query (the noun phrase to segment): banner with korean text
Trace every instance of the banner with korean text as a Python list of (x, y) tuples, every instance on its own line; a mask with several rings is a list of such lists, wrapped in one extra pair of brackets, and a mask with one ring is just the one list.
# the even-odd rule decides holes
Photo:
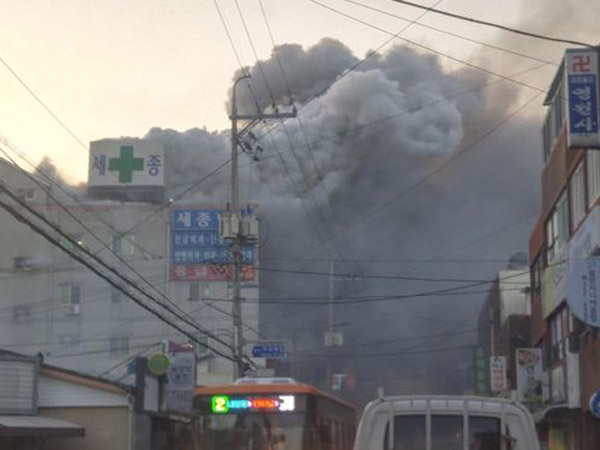
[[(233, 255), (231, 249), (231, 243), (222, 239), (219, 233), (219, 223), (222, 210), (214, 209), (176, 209), (172, 211), (171, 230), (171, 274), (171, 280), (180, 281), (231, 281), (233, 277)], [(245, 282), (250, 282), (256, 279), (257, 245), (242, 245), (241, 249), (242, 257), (241, 279)], [(251, 210), (242, 213), (252, 214)]]

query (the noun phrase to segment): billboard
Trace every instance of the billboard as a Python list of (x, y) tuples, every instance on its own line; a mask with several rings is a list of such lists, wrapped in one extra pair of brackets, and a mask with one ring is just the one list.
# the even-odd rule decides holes
[(158, 142), (142, 141), (133, 141), (103, 140), (90, 143), (89, 174), (88, 178), (89, 186), (115, 187), (124, 186), (164, 186), (164, 146)]
[(567, 49), (565, 57), (565, 81), (568, 109), (567, 117), (568, 125), (568, 148), (593, 148), (600, 149), (600, 135), (599, 122), (600, 116), (598, 107), (599, 103), (598, 82), (599, 76), (598, 53), (596, 49)]
[(542, 367), (542, 350), (537, 348), (518, 348), (515, 353), (516, 361), (517, 395), (518, 402), (533, 404), (542, 403), (543, 399), (543, 379), (544, 379)]
[[(233, 256), (230, 242), (221, 239), (219, 231), (220, 215), (225, 210), (215, 209), (174, 209), (172, 213), (171, 228), (171, 279), (177, 281), (231, 281), (233, 277)], [(242, 265), (241, 280), (247, 282), (255, 279), (256, 273), (257, 250), (255, 245), (244, 245), (241, 247)], [(252, 210), (244, 210), (242, 214), (252, 214)]]

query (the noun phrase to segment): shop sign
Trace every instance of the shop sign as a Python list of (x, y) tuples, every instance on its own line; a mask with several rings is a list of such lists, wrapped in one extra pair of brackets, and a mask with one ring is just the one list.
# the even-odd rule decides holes
[(507, 389), (506, 357), (500, 356), (494, 356), (490, 358), (490, 366), (491, 392), (499, 392), (503, 391)]
[(567, 118), (568, 126), (568, 148), (600, 148), (600, 121), (598, 92), (599, 78), (598, 51), (594, 49), (567, 49), (565, 57), (565, 80), (568, 108)]
[(480, 347), (473, 348), (473, 363), (474, 385), (474, 392), (478, 395), (489, 395), (490, 387), (490, 369), (489, 364), (490, 360), (486, 351)]
[(542, 403), (543, 397), (543, 382), (542, 359), (542, 350), (537, 348), (517, 348), (516, 353), (517, 396), (519, 402), (531, 404), (538, 404)]

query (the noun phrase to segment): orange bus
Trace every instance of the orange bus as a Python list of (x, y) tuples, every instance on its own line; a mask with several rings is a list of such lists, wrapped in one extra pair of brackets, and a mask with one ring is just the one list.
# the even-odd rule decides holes
[(194, 400), (196, 447), (202, 450), (352, 450), (356, 424), (355, 410), (353, 406), (335, 397), (308, 385), (302, 384), (288, 378), (244, 378), (231, 385), (196, 388)]

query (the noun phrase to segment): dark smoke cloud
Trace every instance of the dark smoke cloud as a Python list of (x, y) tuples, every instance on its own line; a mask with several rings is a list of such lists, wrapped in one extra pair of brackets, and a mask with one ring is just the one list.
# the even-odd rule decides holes
[[(346, 46), (329, 38), (305, 50), (297, 45), (281, 45), (278, 50), (301, 120), (290, 120), (259, 140), (265, 150), (256, 164), (242, 157), (242, 200), (260, 203), (262, 215), (262, 267), (329, 272), (330, 264), (323, 259), (336, 258), (335, 272), (371, 274), (411, 274), (430, 277), (492, 278), (504, 264), (451, 264), (442, 261), (426, 265), (409, 260), (436, 258), (537, 208), (539, 196), (537, 173), (540, 163), (539, 120), (523, 116), (503, 127), (454, 164), (356, 227), (355, 222), (401, 193), (497, 125), (516, 107), (520, 90), (505, 81), (482, 89), (489, 76), (469, 68), (446, 73), (437, 59), (398, 45), (346, 74), (358, 59)], [(474, 327), (479, 302), (486, 294), (461, 298), (435, 297), (335, 307), (335, 323), (345, 323), (346, 352), (366, 353), (370, 347), (352, 347), (376, 339), (404, 338)], [(206, 175), (230, 156), (229, 132), (210, 132), (202, 128), (181, 132), (154, 128), (143, 138), (163, 142), (167, 155), (167, 179), (169, 196), (174, 196)], [(459, 364), (468, 357), (468, 351), (456, 353), (373, 359), (337, 358), (331, 362), (333, 371), (351, 370), (358, 375), (361, 401), (373, 396), (375, 385), (384, 384), (391, 371), (406, 377)], [(327, 306), (264, 305), (261, 311), (262, 331), (270, 337), (296, 340), (298, 352), (323, 353), (322, 332), (327, 326)], [(328, 292), (328, 277), (266, 272), (261, 273), (261, 294), (263, 298), (324, 297)], [(366, 277), (362, 281), (333, 283), (336, 297), (408, 294), (454, 286), (447, 283), (372, 280)], [(459, 251), (452, 256), (467, 258), (508, 258), (513, 253), (526, 247), (528, 223), (478, 245)], [(198, 186), (192, 197), (197, 201), (225, 202), (229, 196), (228, 169)], [(278, 109), (289, 109), (289, 97), (275, 55), (262, 63)], [(324, 385), (325, 367), (318, 358), (299, 358), (297, 376), (312, 383)], [(433, 392), (459, 390), (467, 386), (464, 376), (443, 383), (434, 377), (424, 377), (420, 388)], [(261, 109), (272, 110), (271, 100), (258, 66), (251, 67), (252, 85)], [(411, 343), (417, 349), (471, 343), (472, 336), (462, 334), (458, 337)], [(254, 112), (257, 106), (244, 83), (239, 90), (240, 110)], [(398, 344), (381, 347), (385, 351), (401, 350), (406, 346)], [(382, 264), (385, 259), (410, 261)], [(255, 129), (257, 137), (269, 129)]]

